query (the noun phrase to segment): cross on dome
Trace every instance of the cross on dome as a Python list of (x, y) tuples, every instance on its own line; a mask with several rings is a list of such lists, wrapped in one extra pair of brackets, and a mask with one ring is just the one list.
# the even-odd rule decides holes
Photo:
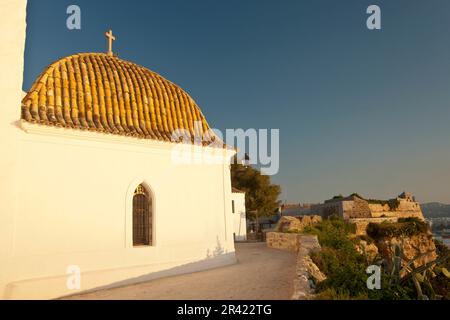
[(105, 35), (108, 40), (108, 54), (109, 56), (113, 56), (112, 45), (113, 47), (113, 41), (117, 40), (115, 39), (117, 38), (113, 35), (112, 30), (109, 30), (109, 31), (105, 33)]

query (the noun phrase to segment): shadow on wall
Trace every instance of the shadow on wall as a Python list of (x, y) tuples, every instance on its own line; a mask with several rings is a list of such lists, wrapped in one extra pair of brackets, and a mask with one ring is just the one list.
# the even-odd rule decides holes
[(212, 254), (208, 248), (206, 259), (182, 265), (168, 269), (151, 273), (136, 277), (112, 283), (108, 285), (102, 286), (68, 295), (63, 296), (58, 299), (68, 298), (74, 296), (90, 293), (97, 291), (127, 286), (157, 279), (167, 277), (198, 272), (234, 264), (237, 262), (234, 252), (228, 253), (224, 253), (225, 251), (217, 239), (217, 245)]
[(208, 249), (206, 255), (207, 259), (211, 259), (222, 255), (226, 252), (225, 251), (221, 244), (218, 237), (216, 239), (216, 246), (215, 248), (211, 253), (210, 249)]

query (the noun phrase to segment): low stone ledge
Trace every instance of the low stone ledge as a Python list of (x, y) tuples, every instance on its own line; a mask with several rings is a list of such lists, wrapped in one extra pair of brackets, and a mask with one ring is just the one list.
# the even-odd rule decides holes
[(311, 299), (314, 295), (315, 280), (317, 282), (323, 281), (326, 277), (313, 262), (310, 257), (310, 253), (322, 250), (316, 235), (307, 235), (295, 233), (267, 232), (266, 237), (266, 242), (268, 247), (271, 248), (297, 252), (296, 267), (296, 272), (294, 280), (294, 292), (292, 298), (294, 300), (306, 300)]
[(271, 248), (291, 251), (296, 252), (299, 250), (299, 243), (301, 235), (296, 233), (269, 232), (266, 232), (266, 242), (268, 247)]
[(310, 254), (313, 252), (322, 250), (317, 237), (318, 236), (310, 235), (299, 235), (299, 246), (296, 264), (296, 276), (294, 282), (294, 292), (292, 298), (294, 300), (306, 300), (311, 299), (314, 295), (314, 288), (315, 286), (313, 278), (319, 281), (323, 281), (325, 277), (315, 264), (311, 261)]

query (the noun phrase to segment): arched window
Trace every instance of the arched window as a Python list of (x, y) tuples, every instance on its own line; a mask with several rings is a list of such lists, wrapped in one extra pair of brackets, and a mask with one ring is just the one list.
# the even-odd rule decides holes
[(134, 193), (133, 200), (133, 246), (148, 246), (152, 245), (152, 200), (150, 195), (141, 183), (136, 189)]

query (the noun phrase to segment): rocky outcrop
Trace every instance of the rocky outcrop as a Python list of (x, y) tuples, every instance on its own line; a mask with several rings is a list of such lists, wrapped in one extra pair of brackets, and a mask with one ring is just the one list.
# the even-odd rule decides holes
[(319, 216), (303, 216), (297, 217), (287, 216), (283, 216), (279, 221), (275, 229), (276, 232), (294, 232), (298, 233), (302, 231), (306, 227), (311, 226), (318, 222), (322, 221), (322, 218)]
[(416, 268), (433, 261), (437, 259), (436, 248), (432, 235), (429, 233), (419, 233), (421, 234), (405, 237), (385, 237), (380, 239), (376, 242), (380, 255), (389, 263), (394, 255), (395, 246), (397, 245), (401, 247), (403, 252), (403, 259), (402, 264), (404, 265), (414, 259), (413, 266)]
[(378, 247), (373, 243), (368, 243), (368, 242), (364, 240), (360, 240), (360, 242), (359, 243), (355, 245), (357, 251), (361, 254), (367, 257), (368, 261), (372, 262), (373, 261), (374, 261), (377, 256), (379, 252)]
[(309, 255), (303, 257), (303, 262), (302, 262), (305, 267), (311, 281), (312, 280), (313, 281), (313, 285), (314, 285), (325, 280), (326, 276), (322, 273), (316, 264), (314, 263)]

